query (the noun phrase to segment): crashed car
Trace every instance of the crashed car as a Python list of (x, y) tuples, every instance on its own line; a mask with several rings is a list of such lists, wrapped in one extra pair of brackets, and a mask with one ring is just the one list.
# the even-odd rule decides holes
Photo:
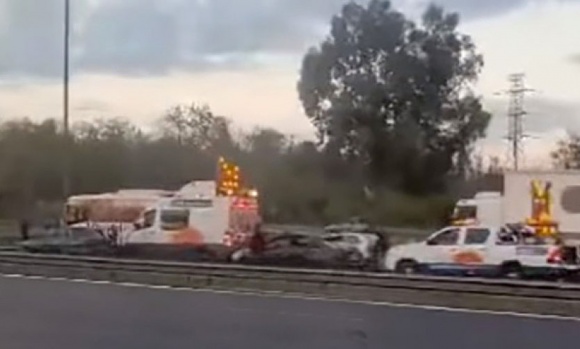
[(114, 254), (115, 249), (109, 238), (107, 238), (99, 231), (94, 229), (82, 227), (73, 227), (71, 228), (59, 228), (48, 231), (46, 235), (40, 238), (36, 238), (20, 242), (18, 246), (25, 251), (35, 253), (48, 253), (63, 254), (86, 255), (110, 255)]
[(303, 267), (320, 268), (332, 268), (347, 267), (356, 263), (351, 252), (345, 250), (332, 247), (319, 237), (300, 234), (284, 234), (273, 238), (266, 242), (262, 250), (257, 252), (247, 248), (239, 250), (230, 257), (231, 261), (238, 263), (279, 266)]
[(359, 266), (373, 269), (378, 268), (379, 265), (389, 247), (389, 242), (387, 236), (367, 225), (358, 223), (352, 224), (342, 224), (332, 225), (325, 227), (325, 232), (322, 239), (331, 247), (348, 251), (354, 255), (359, 261)]

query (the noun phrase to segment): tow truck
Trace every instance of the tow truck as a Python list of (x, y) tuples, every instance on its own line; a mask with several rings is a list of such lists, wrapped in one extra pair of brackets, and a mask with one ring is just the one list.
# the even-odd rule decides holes
[(120, 254), (151, 257), (170, 258), (192, 255), (191, 251), (208, 252), (214, 258), (222, 259), (245, 244), (249, 239), (261, 222), (258, 193), (255, 189), (242, 185), (239, 167), (220, 157), (218, 164), (217, 178), (215, 180), (193, 181), (174, 191), (144, 189), (123, 190), (111, 193), (72, 196), (67, 202), (65, 209), (65, 219), (69, 227), (87, 227), (100, 230), (114, 242)]
[(567, 278), (577, 274), (579, 269), (578, 246), (566, 246), (559, 233), (558, 224), (553, 218), (551, 208), (550, 184), (531, 181), (532, 213), (530, 217), (519, 223), (495, 226), (483, 224), (473, 217), (454, 220), (452, 225), (435, 232), (425, 240), (421, 242), (396, 246), (389, 251), (385, 259), (385, 269), (399, 273), (416, 273), (420, 272), (468, 275), (495, 276), (517, 278), (532, 276), (553, 276)]
[(578, 271), (577, 263), (571, 263), (564, 258), (562, 246), (550, 239), (537, 234), (532, 227), (516, 224), (502, 227), (493, 227), (478, 225), (450, 226), (437, 231), (425, 240), (417, 243), (395, 246), (388, 252), (385, 262), (385, 266), (387, 270), (405, 274), (418, 273), (426, 273), (468, 276), (472, 275), (483, 276), (515, 278), (532, 277), (570, 277)]

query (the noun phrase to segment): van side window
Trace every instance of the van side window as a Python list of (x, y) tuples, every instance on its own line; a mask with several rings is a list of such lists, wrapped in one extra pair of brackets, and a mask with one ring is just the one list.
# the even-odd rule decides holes
[(466, 230), (465, 242), (463, 242), (467, 245), (480, 244), (484, 244), (487, 240), (488, 239), (490, 234), (490, 230), (486, 228), (470, 228)]
[(427, 241), (427, 244), (433, 246), (448, 246), (457, 244), (459, 237), (460, 228), (452, 228), (451, 229), (445, 230), (434, 236)]
[(189, 223), (189, 218), (190, 212), (186, 209), (168, 209), (163, 211), (162, 209), (160, 217), (161, 229), (166, 230), (177, 230), (182, 229), (188, 227)]
[(157, 210), (150, 210), (144, 213), (144, 223), (143, 221), (144, 228), (148, 228), (153, 226), (155, 221), (156, 211)]

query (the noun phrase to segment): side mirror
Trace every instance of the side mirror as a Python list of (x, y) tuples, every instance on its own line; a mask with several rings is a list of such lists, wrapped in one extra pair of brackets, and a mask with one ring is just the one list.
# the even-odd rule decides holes
[(431, 239), (428, 240), (427, 241), (426, 239), (425, 244), (429, 246), (434, 246), (438, 244), (433, 240)]

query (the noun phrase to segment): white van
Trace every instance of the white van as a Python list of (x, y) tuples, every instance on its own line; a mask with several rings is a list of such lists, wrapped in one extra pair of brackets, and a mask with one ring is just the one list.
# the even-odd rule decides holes
[(145, 210), (135, 224), (135, 230), (123, 233), (119, 238), (119, 246), (146, 247), (150, 249), (172, 248), (195, 248), (213, 251), (219, 253), (234, 250), (246, 242), (253, 233), (260, 222), (257, 199), (249, 197), (224, 197), (213, 196), (196, 198), (184, 197), (177, 197), (161, 199), (154, 205)]

